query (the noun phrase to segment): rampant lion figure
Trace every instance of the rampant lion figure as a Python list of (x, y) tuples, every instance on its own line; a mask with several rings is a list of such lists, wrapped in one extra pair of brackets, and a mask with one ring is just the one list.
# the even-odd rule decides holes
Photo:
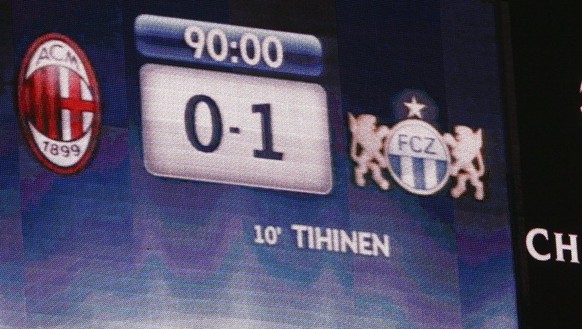
[(454, 128), (455, 134), (454, 138), (451, 134), (445, 133), (443, 136), (445, 141), (450, 148), (451, 154), (454, 159), (451, 165), (451, 175), (457, 178), (457, 185), (451, 189), (451, 194), (454, 198), (458, 198), (466, 192), (468, 180), (475, 189), (474, 197), (478, 200), (484, 200), (484, 185), (480, 178), (484, 175), (485, 171), (483, 156), (481, 151), (483, 144), (482, 128), (474, 132), (471, 128), (464, 126), (457, 126)]
[(389, 181), (382, 175), (382, 170), (388, 167), (387, 161), (383, 154), (384, 140), (388, 137), (389, 131), (388, 126), (377, 126), (377, 119), (374, 115), (364, 114), (357, 117), (348, 112), (350, 131), (352, 132), (351, 153), (351, 157), (358, 165), (353, 169), (357, 186), (365, 186), (366, 182), (365, 176), (368, 172), (372, 172), (372, 179), (384, 190), (388, 190), (390, 186)]

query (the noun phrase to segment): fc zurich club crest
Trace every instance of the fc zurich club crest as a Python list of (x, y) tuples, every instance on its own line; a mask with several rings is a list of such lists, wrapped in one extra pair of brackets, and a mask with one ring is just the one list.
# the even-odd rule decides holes
[(88, 164), (95, 147), (101, 124), (101, 109), (98, 85), (94, 71), (87, 57), (78, 45), (67, 37), (59, 34), (51, 33), (38, 38), (27, 51), (20, 70), (18, 83), (19, 115), (24, 134), (35, 155), (44, 166), (57, 173), (67, 175), (78, 173)]
[(412, 193), (419, 195), (433, 195), (444, 187), (452, 176), (457, 180), (450, 192), (453, 197), (457, 198), (466, 193), (468, 184), (472, 185), (475, 199), (483, 201), (485, 194), (484, 185), (481, 180), (485, 172), (482, 150), (483, 144), (483, 135), (482, 130), (459, 125), (454, 127), (454, 136), (448, 133), (442, 134), (430, 123), (436, 115), (436, 108), (429, 97), (420, 92), (405, 92), (395, 107), (395, 113), (397, 118), (402, 120), (390, 128), (379, 124), (375, 116), (368, 114), (356, 116), (349, 113), (349, 122), (352, 138), (350, 151), (352, 159), (356, 164), (354, 171), (356, 185), (365, 186), (368, 174), (371, 173), (371, 178), (382, 190), (390, 189), (390, 183), (384, 174), (387, 170), (399, 186)]

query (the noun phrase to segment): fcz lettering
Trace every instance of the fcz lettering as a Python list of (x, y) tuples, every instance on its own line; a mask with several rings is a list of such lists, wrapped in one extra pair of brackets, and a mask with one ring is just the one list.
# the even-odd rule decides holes
[(403, 146), (408, 145), (409, 149), (415, 153), (422, 153), (431, 155), (435, 155), (436, 153), (433, 148), (436, 138), (416, 136), (414, 135), (409, 137), (408, 135), (404, 134), (398, 134), (398, 146), (400, 151), (403, 151)]

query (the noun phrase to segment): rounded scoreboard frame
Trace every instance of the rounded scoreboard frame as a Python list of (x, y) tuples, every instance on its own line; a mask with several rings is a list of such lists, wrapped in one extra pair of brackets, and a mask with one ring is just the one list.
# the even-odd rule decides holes
[[(135, 20), (136, 46), (142, 56), (165, 64), (147, 63), (140, 68), (140, 79), (144, 164), (148, 172), (156, 176), (189, 180), (213, 182), (317, 194), (329, 194), (333, 186), (327, 94), (321, 85), (303, 80), (321, 76), (323, 69), (322, 46), (315, 36), (140, 14)], [(220, 72), (212, 69), (226, 69), (237, 67), (250, 74)], [(165, 65), (166, 61), (178, 62), (181, 66)], [(283, 78), (263, 77), (265, 73)]]

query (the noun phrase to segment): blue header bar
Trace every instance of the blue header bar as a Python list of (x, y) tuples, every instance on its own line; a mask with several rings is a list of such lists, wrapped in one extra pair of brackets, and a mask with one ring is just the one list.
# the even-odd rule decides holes
[(302, 77), (317, 77), (321, 75), (323, 70), (322, 45), (315, 36), (283, 32), (182, 19), (150, 15), (141, 15), (136, 18), (135, 25), (136, 46), (141, 55), (150, 58), (205, 65), (210, 67), (233, 68), (241, 68), (256, 72), (273, 72)]

